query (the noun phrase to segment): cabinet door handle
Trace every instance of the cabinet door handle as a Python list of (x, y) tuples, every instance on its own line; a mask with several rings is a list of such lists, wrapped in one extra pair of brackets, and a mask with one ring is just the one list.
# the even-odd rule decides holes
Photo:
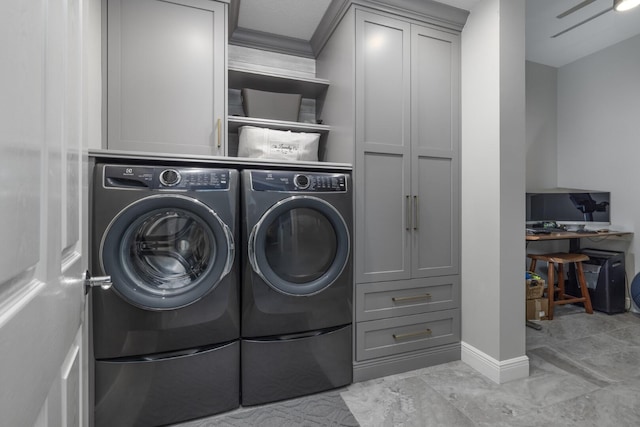
[(427, 336), (432, 334), (432, 333), (431, 329), (424, 329), (426, 330), (412, 332), (400, 334), (394, 334), (392, 335), (395, 340), (399, 340), (408, 338), (412, 338), (422, 336)]
[(217, 120), (217, 148), (220, 149), (221, 145), (221, 131), (222, 133), (221, 124), (221, 120), (219, 117)]
[(406, 231), (410, 231), (411, 227), (411, 199), (410, 195), (406, 195), (406, 199), (405, 200), (406, 204), (405, 209), (405, 215)]
[(427, 293), (423, 294), (410, 296), (396, 297), (392, 297), (392, 301), (395, 302), (403, 302), (419, 300), (429, 299), (431, 298), (431, 294)]
[(413, 197), (413, 205), (414, 217), (413, 228), (414, 230), (418, 230), (418, 197), (419, 196), (415, 195)]

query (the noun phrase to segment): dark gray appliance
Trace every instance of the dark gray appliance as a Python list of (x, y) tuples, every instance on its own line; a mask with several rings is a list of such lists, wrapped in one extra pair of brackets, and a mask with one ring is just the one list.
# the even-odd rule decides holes
[[(580, 250), (580, 252), (589, 256), (589, 260), (583, 262), (583, 268), (593, 308), (595, 310), (609, 314), (621, 313), (625, 311), (625, 267), (624, 252), (585, 248)], [(579, 291), (576, 284), (576, 280), (574, 279), (567, 284), (567, 293), (574, 295), (579, 295)], [(570, 271), (571, 277), (575, 279), (575, 269), (571, 264)]]
[(239, 407), (239, 273), (235, 255), (238, 209), (239, 174), (237, 170), (126, 164), (96, 164), (92, 200), (91, 266), (93, 274), (110, 275), (113, 285), (108, 290), (96, 289), (91, 294), (92, 341), (94, 358), (95, 398), (95, 426), (163, 425), (201, 417)]
[(246, 170), (242, 172), (243, 250), (241, 353), (241, 401), (243, 405), (255, 405), (299, 396), (339, 387), (352, 382), (352, 258), (351, 254), (352, 200), (350, 175), (343, 173)]

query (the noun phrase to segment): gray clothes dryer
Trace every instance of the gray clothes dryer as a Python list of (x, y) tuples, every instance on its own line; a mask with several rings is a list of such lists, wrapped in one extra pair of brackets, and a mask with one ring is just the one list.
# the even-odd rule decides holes
[(242, 174), (243, 244), (241, 346), (241, 401), (243, 405), (254, 405), (308, 394), (342, 386), (352, 381), (352, 257), (351, 253), (352, 201), (350, 175), (345, 173), (245, 170)]
[(110, 289), (93, 289), (91, 296), (92, 343), (95, 362), (95, 426), (134, 425), (163, 425), (201, 417), (239, 407), (239, 276), (236, 258), (239, 176), (236, 170), (192, 167), (125, 164), (97, 164), (95, 168), (92, 198), (91, 266), (93, 274), (110, 275), (113, 284)]

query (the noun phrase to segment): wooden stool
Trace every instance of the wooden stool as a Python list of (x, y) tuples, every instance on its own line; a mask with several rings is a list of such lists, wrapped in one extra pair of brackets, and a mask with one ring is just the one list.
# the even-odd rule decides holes
[[(529, 270), (534, 272), (538, 260), (547, 262), (548, 266), (548, 279), (547, 296), (549, 301), (548, 320), (553, 319), (554, 305), (558, 305), (583, 302), (586, 312), (592, 315), (593, 311), (584, 273), (582, 262), (590, 259), (587, 255), (575, 253), (547, 253), (545, 254), (530, 254), (526, 255), (531, 259)], [(564, 264), (574, 263), (576, 268), (578, 281), (581, 293), (580, 297), (565, 294), (564, 277)], [(557, 264), (558, 272), (558, 289), (554, 285), (554, 264)], [(557, 300), (554, 294), (558, 293)]]

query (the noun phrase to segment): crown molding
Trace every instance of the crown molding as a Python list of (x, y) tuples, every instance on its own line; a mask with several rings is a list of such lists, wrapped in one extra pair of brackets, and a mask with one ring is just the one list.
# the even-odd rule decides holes
[(231, 0), (229, 8), (229, 40), (230, 44), (310, 58), (316, 58), (345, 14), (352, 5), (358, 5), (416, 20), (434, 25), (457, 32), (461, 31), (470, 12), (431, 0), (332, 0), (310, 41), (303, 40), (256, 31), (238, 27), (238, 15), (241, 0)]
[(229, 38), (229, 44), (275, 52), (304, 57), (315, 58), (315, 56), (308, 41), (284, 36), (241, 28), (237, 28)]

